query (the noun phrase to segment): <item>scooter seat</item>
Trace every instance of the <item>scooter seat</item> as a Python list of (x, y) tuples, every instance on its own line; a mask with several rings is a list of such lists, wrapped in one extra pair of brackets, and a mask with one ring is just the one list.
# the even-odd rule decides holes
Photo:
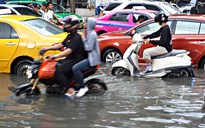
[(156, 56), (154, 56), (150, 59), (153, 59), (164, 58), (170, 56), (175, 56), (179, 54), (185, 53), (188, 51), (184, 50), (179, 50), (173, 49), (171, 52), (164, 54)]

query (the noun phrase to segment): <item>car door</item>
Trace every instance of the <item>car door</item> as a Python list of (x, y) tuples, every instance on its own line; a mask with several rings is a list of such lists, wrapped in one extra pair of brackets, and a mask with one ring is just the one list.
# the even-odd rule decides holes
[(7, 66), (11, 59), (17, 49), (19, 42), (18, 36), (16, 32), (13, 27), (6, 23), (0, 22), (0, 70), (5, 70), (3, 69)]
[(184, 49), (190, 51), (190, 53), (189, 55), (192, 59), (194, 63), (194, 64), (198, 63), (200, 58), (205, 54), (205, 23), (201, 23), (200, 21), (186, 20), (182, 19), (184, 20), (177, 19), (175, 24), (175, 28), (174, 32), (172, 36), (173, 48), (178, 49)]
[(107, 32), (114, 31), (126, 30), (132, 27), (133, 25), (130, 24), (131, 21), (130, 20), (131, 18), (130, 13), (116, 13), (112, 15), (107, 22), (108, 22), (107, 24), (108, 26), (106, 27), (107, 31)]

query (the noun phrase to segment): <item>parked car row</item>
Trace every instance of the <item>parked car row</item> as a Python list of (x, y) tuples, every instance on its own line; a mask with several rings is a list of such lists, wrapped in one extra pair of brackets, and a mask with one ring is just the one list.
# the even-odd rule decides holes
[[(58, 18), (62, 18), (66, 16), (73, 15), (74, 15), (80, 19), (82, 19), (82, 17), (76, 14), (69, 11), (62, 6), (57, 4), (58, 3), (52, 2), (53, 4), (53, 11)], [(31, 4), (35, 7), (40, 9), (41, 6), (43, 2), (44, 2), (46, 1), (42, 1), (38, 0), (40, 1), (36, 0), (38, 1), (27, 0), (23, 1), (19, 0), (12, 0), (7, 2), (6, 3), (6, 4), (11, 5), (11, 4), (14, 5), (12, 4), (16, 5), (20, 5), (29, 6)]]
[[(195, 67), (204, 68), (205, 64), (205, 16), (203, 15), (197, 15), (181, 14), (177, 14), (175, 15), (171, 15), (169, 19), (168, 26), (169, 24), (172, 34), (172, 44), (174, 49), (184, 49), (190, 51), (189, 55), (192, 59), (193, 63)], [(100, 35), (98, 39), (99, 41), (100, 48), (102, 60), (108, 63), (112, 63), (122, 58), (122, 56), (127, 48), (133, 43), (132, 40), (131, 34), (133, 30), (138, 33), (145, 35), (150, 34), (155, 31), (159, 29), (160, 26), (156, 23), (155, 23), (153, 19), (144, 22), (126, 31), (119, 31), (107, 33)], [(141, 58), (141, 62), (143, 62), (142, 55), (143, 50), (148, 47), (153, 47), (153, 45), (149, 44), (143, 44), (143, 45), (140, 50), (139, 54)]]
[(154, 18), (156, 15), (157, 11), (149, 10), (140, 10), (127, 9), (123, 10), (120, 10), (111, 12), (106, 15), (103, 16), (97, 19), (97, 23), (95, 29), (98, 35), (108, 32), (115, 31), (128, 30), (128, 29), (133, 27), (137, 25), (138, 19), (139, 16), (143, 16), (143, 20), (145, 21), (149, 19)]

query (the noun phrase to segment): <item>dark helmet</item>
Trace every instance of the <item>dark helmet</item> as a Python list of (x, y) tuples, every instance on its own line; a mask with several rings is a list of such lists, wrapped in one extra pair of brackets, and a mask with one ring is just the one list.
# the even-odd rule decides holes
[(159, 22), (160, 26), (163, 22), (168, 22), (168, 16), (164, 13), (159, 13), (159, 14), (155, 16), (154, 20), (155, 22)]
[(82, 22), (76, 17), (67, 16), (63, 18), (62, 21), (66, 24), (71, 24), (72, 26), (78, 24), (80, 24)]
[[(66, 24), (70, 24), (70, 26), (69, 27), (65, 27), (63, 28), (65, 32), (71, 32), (76, 31), (78, 27), (81, 22), (78, 18), (74, 17), (74, 18), (70, 16), (67, 16), (63, 18), (62, 20), (66, 26)], [(73, 27), (74, 25), (75, 27), (71, 29), (71, 27)]]

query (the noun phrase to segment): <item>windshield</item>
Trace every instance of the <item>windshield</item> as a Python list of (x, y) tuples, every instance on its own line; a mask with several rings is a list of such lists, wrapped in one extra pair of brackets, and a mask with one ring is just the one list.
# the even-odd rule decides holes
[(112, 10), (121, 4), (123, 3), (110, 3), (107, 7), (106, 6), (104, 10), (107, 11), (111, 11)]
[(178, 9), (175, 9), (177, 8), (172, 5), (168, 3), (160, 3), (160, 6), (161, 4), (163, 8), (172, 14), (176, 14), (180, 12), (179, 11)]
[(68, 10), (57, 4), (53, 4), (53, 11), (56, 12), (70, 12)]
[(29, 8), (25, 7), (14, 7), (14, 9), (18, 11), (21, 15), (29, 15), (39, 17), (41, 17), (41, 14), (38, 13)]
[(40, 18), (36, 19), (21, 21), (21, 22), (26, 25), (40, 34), (44, 36), (51, 36), (57, 34), (63, 33), (63, 30), (57, 26), (54, 25), (49, 22), (42, 19), (38, 19)]

